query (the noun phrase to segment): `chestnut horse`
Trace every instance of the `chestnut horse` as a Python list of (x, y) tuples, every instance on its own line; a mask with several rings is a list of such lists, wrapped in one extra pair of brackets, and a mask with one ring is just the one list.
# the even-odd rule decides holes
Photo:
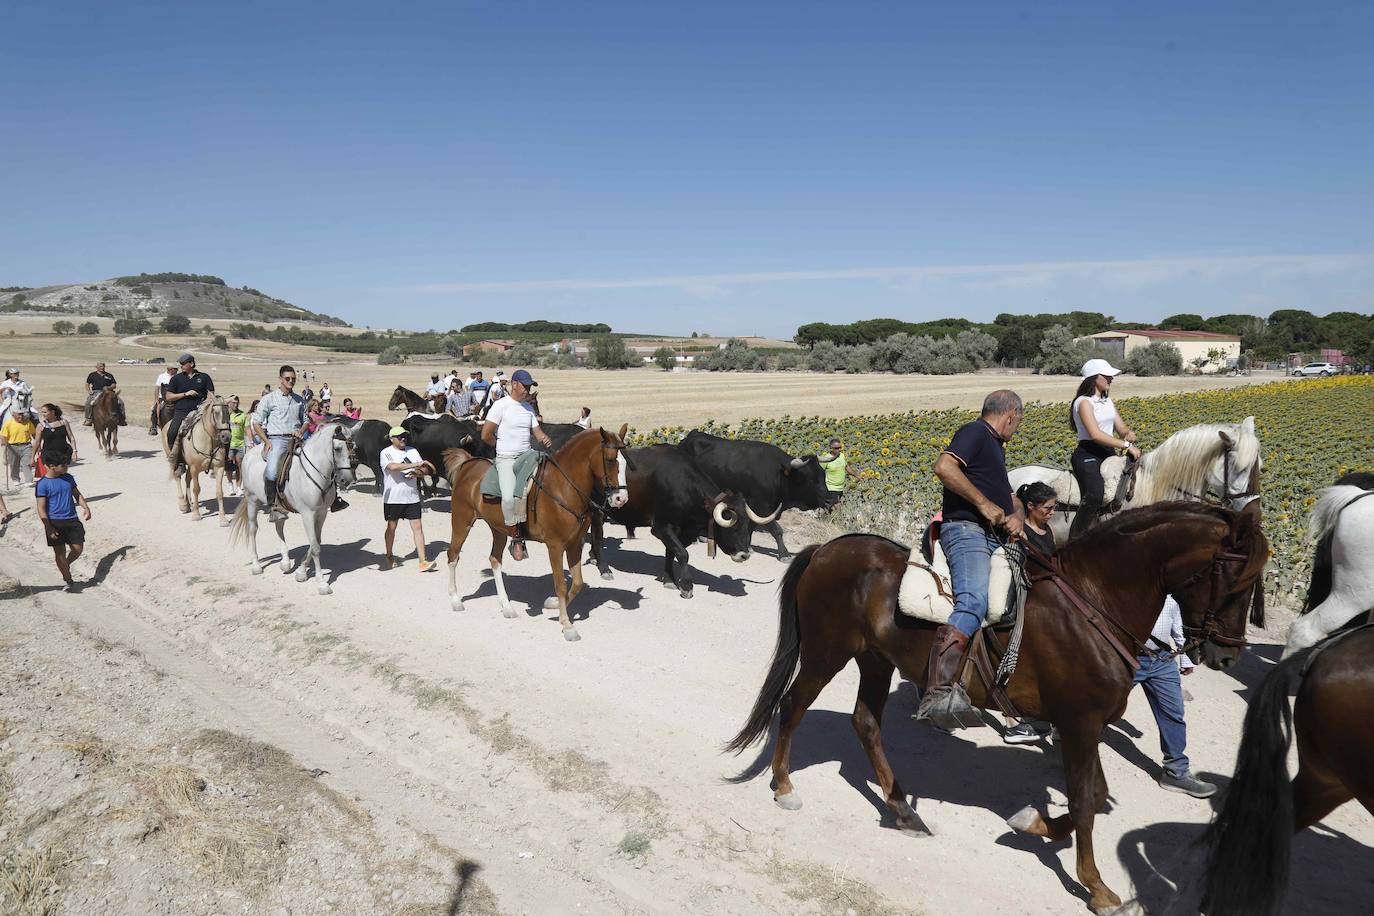
[(397, 385), (388, 403), (388, 410), (396, 410), (404, 407), (407, 411), (414, 412), (441, 414), (445, 412), (447, 402), (446, 395), (438, 394), (431, 397), (425, 397), (401, 385)]
[(118, 432), (119, 424), (118, 405), (119, 393), (115, 386), (111, 385), (103, 388), (92, 404), (92, 423), (98, 446), (107, 459), (118, 454)]
[[(1211, 916), (1256, 916), (1279, 912), (1289, 873), (1289, 847), (1293, 833), (1310, 827), (1352, 798), (1374, 814), (1374, 668), (1374, 626), (1368, 625), (1332, 636), (1314, 647), (1303, 649), (1276, 665), (1250, 701), (1235, 771), (1219, 814), (1203, 838), (1211, 849), (1202, 909)], [(1297, 777), (1289, 779), (1286, 760), (1295, 735), (1298, 747)], [(1290, 712), (1289, 696), (1296, 688), (1296, 699)], [(1364, 882), (1367, 877), (1351, 875), (1348, 880)]]
[[(1069, 813), (1050, 819), (1029, 807), (1008, 820), (1013, 828), (1057, 841), (1077, 832), (1077, 877), (1090, 892), (1093, 909), (1111, 909), (1122, 902), (1102, 881), (1093, 856), (1092, 832), (1095, 813), (1105, 809), (1108, 790), (1098, 754), (1103, 728), (1123, 715), (1132, 683), (1135, 659), (1159, 616), (1167, 593), (1182, 607), (1185, 631), (1194, 635), (1210, 668), (1225, 668), (1236, 660), (1245, 644), (1246, 610), (1269, 556), (1256, 502), (1241, 512), (1198, 504), (1169, 502), (1123, 513), (1093, 530), (1091, 537), (1069, 543), (1054, 559), (1059, 582), (1039, 579), (1029, 592), (1018, 665), (1005, 690), (1024, 716), (1050, 721), (1059, 728), (1067, 788)], [(861, 676), (852, 722), (901, 830), (926, 832), (895, 778), (881, 745), (880, 722), (895, 668), (916, 684), (923, 683), (935, 625), (898, 614), (897, 593), (909, 556), (908, 548), (876, 535), (847, 535), (803, 551), (789, 566), (780, 589), (780, 629), (773, 661), (749, 719), (727, 748), (738, 753), (765, 735), (776, 714), (780, 725), (772, 763), (777, 804), (790, 810), (801, 807), (788, 773), (792, 734), (824, 686), (854, 658)], [(1096, 609), (1109, 641), (1059, 587), (1065, 584)], [(968, 686), (973, 703), (987, 709), (993, 702), (976, 676)], [(1033, 561), (1026, 569), (1035, 579), (1050, 572)]]
[[(528, 539), (544, 543), (548, 549), (556, 596), (546, 600), (544, 608), (558, 607), (563, 636), (570, 641), (581, 639), (568, 616), (568, 606), (584, 586), (581, 568), (581, 548), (603, 493), (608, 506), (618, 508), (626, 503), (626, 459), (623, 454), (628, 427), (623, 425), (618, 434), (592, 428), (573, 437), (537, 470), (527, 508)], [(465, 450), (456, 448), (443, 452), (451, 491), (451, 542), (448, 550), (449, 590), (452, 609), (464, 610), (456, 579), (457, 559), (472, 526), (480, 517), (493, 533), (489, 560), (504, 617), (516, 617), (505, 590), (500, 557), (508, 537), (500, 503), (485, 502), (480, 491), (481, 480), (491, 466), (489, 459), (472, 458)], [(572, 577), (571, 591), (565, 581), (563, 564), (565, 557)]]

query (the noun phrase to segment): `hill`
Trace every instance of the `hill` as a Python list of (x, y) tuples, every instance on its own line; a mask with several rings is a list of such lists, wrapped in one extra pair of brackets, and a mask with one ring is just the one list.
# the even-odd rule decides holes
[(147, 273), (83, 283), (32, 288), (6, 287), (0, 290), (0, 312), (33, 312), (108, 317), (144, 317), (154, 320), (167, 315), (182, 315), (194, 319), (224, 319), (275, 322), (307, 322), (320, 325), (349, 326), (346, 322), (328, 315), (313, 312), (247, 286), (233, 288), (216, 276), (178, 273)]

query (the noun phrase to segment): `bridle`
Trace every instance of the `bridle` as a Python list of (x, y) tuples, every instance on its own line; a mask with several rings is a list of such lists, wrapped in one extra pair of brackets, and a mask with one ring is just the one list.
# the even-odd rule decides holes
[[(219, 401), (218, 403), (212, 402), (203, 407), (210, 418), (213, 426), (210, 449), (208, 453), (198, 448), (195, 443), (194, 429), (184, 440), (195, 453), (206, 459), (209, 464), (213, 464), (216, 454), (223, 448), (227, 454), (231, 433), (229, 418), (229, 407), (227, 401)], [(205, 420), (200, 420), (197, 425), (203, 424)]]
[[(328, 488), (324, 471), (310, 458), (303, 445), (298, 451), (299, 456), (306, 466), (315, 472), (314, 477), (307, 472), (306, 476), (323, 497)], [(347, 458), (346, 466), (350, 472), (355, 472), (359, 463), (354, 443), (341, 427), (336, 426), (331, 441), (331, 455), (334, 449), (333, 442), (341, 440), (345, 443)], [(342, 485), (341, 478), (344, 472), (344, 466), (336, 464), (332, 474), (328, 478), (337, 491)]]
[[(1171, 653), (1174, 657), (1191, 651), (1208, 641), (1231, 648), (1243, 648), (1247, 646), (1245, 625), (1242, 621), (1240, 635), (1230, 635), (1222, 632), (1218, 605), (1220, 600), (1236, 592), (1221, 594), (1223, 571), (1229, 564), (1249, 562), (1251, 556), (1222, 548), (1214, 553), (1210, 567), (1204, 567), (1180, 584), (1180, 589), (1190, 587), (1210, 572), (1211, 576), (1207, 603), (1202, 625), (1197, 627), (1182, 625), (1186, 639), (1184, 646)], [(1254, 584), (1251, 588), (1262, 588), (1262, 580)]]
[[(602, 463), (602, 488), (605, 492), (601, 504), (585, 493), (560, 465), (553, 454), (549, 453), (544, 460), (554, 467), (579, 496), (587, 508), (580, 512), (569, 506), (553, 492), (544, 487), (537, 474), (535, 478), (535, 486), (553, 500), (556, 505), (575, 517), (580, 525), (586, 519), (590, 512), (595, 512), (603, 516), (611, 507), (611, 499), (614, 491), (629, 489), (624, 481), (616, 485), (607, 484), (611, 477), (611, 467), (617, 464), (620, 452), (628, 447), (623, 443), (607, 441), (603, 438), (600, 443)], [(627, 468), (630, 462), (626, 458)]]
[(1247, 487), (1244, 491), (1231, 491), (1232, 467), (1232, 457), (1236, 444), (1232, 441), (1224, 441), (1222, 457), (1223, 463), (1222, 492), (1218, 494), (1209, 486), (1200, 494), (1195, 494), (1181, 487), (1176, 489), (1180, 494), (1190, 500), (1230, 508), (1238, 501), (1260, 496), (1257, 468), (1252, 470)]

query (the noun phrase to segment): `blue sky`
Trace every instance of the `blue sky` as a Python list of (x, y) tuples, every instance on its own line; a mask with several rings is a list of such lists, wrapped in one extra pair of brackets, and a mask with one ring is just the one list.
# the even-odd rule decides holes
[(0, 285), (86, 280), (146, 269), (214, 273), (361, 324), (447, 328), (479, 320), (604, 320), (621, 330), (790, 335), (800, 322), (872, 317), (989, 319), (999, 312), (1093, 309), (1131, 320), (1156, 320), (1173, 312), (1374, 311), (1374, 65), (1368, 52), (1374, 9), (1369, 3), (660, 3), (9, 3), (0, 40)]

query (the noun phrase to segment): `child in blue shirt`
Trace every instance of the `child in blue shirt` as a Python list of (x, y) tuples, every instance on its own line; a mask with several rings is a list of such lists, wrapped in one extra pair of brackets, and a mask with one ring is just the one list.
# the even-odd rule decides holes
[(46, 474), (36, 485), (36, 499), (38, 516), (44, 528), (48, 544), (53, 550), (56, 565), (63, 578), (66, 591), (77, 591), (77, 586), (71, 575), (71, 564), (83, 553), (85, 532), (82, 522), (76, 514), (79, 506), (85, 520), (91, 520), (91, 512), (73, 477), (68, 473), (65, 456), (53, 453), (42, 455)]

